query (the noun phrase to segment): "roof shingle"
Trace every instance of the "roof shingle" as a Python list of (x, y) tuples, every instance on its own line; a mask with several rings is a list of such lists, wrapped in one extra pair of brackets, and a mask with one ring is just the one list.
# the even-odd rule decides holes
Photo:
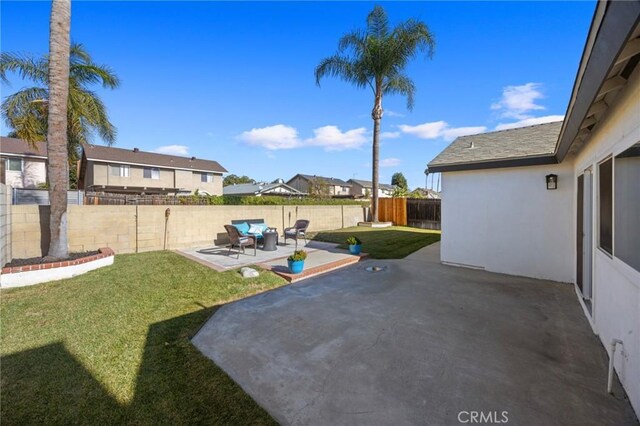
[(530, 157), (548, 156), (554, 154), (561, 127), (562, 121), (505, 130), (459, 137), (454, 141), (429, 163), (428, 167), (438, 167), (463, 164), (470, 164)]
[(47, 157), (47, 148), (45, 142), (36, 142), (31, 144), (21, 139), (5, 137), (0, 137), (0, 153), (5, 154), (11, 154), (23, 156), (30, 156)]
[(181, 169), (224, 173), (228, 171), (216, 161), (185, 157), (141, 151), (102, 146), (89, 145), (84, 147), (84, 154), (88, 160), (92, 160), (154, 166), (176, 169)]

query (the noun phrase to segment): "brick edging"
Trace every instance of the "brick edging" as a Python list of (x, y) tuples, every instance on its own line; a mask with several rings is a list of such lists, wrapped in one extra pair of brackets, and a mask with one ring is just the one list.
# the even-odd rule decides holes
[(2, 268), (1, 273), (3, 274), (7, 274), (32, 271), (57, 268), (82, 264), (115, 255), (114, 251), (108, 247), (98, 249), (99, 254), (94, 255), (72, 260), (70, 260), (59, 262), (53, 262), (41, 264), (10, 267)]

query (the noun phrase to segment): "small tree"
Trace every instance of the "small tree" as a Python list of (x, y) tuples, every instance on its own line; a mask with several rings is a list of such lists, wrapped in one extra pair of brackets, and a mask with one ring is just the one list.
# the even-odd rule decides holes
[(399, 172), (392, 174), (391, 185), (408, 190), (408, 186), (407, 181), (403, 174)]
[(330, 194), (329, 183), (325, 180), (321, 178), (314, 178), (309, 181), (308, 190), (309, 196), (313, 198), (329, 198)]
[(392, 196), (396, 198), (398, 198), (407, 197), (408, 193), (408, 191), (407, 189), (403, 187), (397, 186), (394, 190)]
[(234, 174), (230, 174), (223, 179), (223, 186), (228, 186), (238, 184), (248, 184), (246, 183), (254, 184), (256, 180), (254, 180), (249, 177), (244, 175), (242, 176), (238, 176)]

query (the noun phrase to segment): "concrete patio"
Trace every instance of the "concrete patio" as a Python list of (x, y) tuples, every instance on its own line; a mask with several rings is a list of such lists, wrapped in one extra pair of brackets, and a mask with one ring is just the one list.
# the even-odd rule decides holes
[[(617, 382), (614, 397), (606, 394), (607, 358), (603, 348), (589, 326), (569, 285), (439, 265), (437, 243), (398, 261), (368, 260), (344, 269), (223, 306), (193, 338), (193, 343), (236, 381), (281, 424), (349, 425), (458, 424), (476, 410), (500, 420), (504, 411), (510, 424), (633, 425), (638, 421)], [(382, 272), (367, 272), (365, 268), (372, 265), (387, 267)]]
[(230, 254), (227, 246), (210, 246), (177, 250), (178, 253), (213, 269), (220, 271), (240, 268), (244, 266), (256, 265), (282, 276), (290, 282), (294, 282), (315, 276), (359, 262), (366, 254), (360, 256), (350, 254), (347, 250), (339, 249), (337, 244), (314, 241), (309, 241), (306, 245), (302, 242), (298, 245), (298, 249), (306, 251), (308, 256), (305, 262), (305, 268), (302, 274), (290, 274), (286, 258), (295, 251), (295, 245), (291, 242), (287, 245), (279, 244), (276, 251), (265, 251), (259, 248), (254, 252), (252, 247), (246, 248), (246, 252), (236, 256), (237, 250), (233, 249)]

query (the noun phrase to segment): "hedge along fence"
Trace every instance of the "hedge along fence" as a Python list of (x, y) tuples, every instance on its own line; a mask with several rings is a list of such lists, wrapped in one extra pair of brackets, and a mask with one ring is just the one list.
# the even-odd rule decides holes
[(281, 205), (354, 205), (366, 207), (370, 204), (369, 200), (338, 199), (324, 198), (292, 198), (277, 196), (205, 196), (197, 195), (179, 196), (157, 195), (138, 195), (95, 193), (86, 193), (84, 204), (91, 205)]
[[(353, 226), (364, 219), (365, 209), (362, 205), (174, 205), (70, 205), (68, 209), (68, 234), (70, 251), (76, 252), (93, 250), (103, 247), (111, 247), (117, 254), (167, 249), (171, 250), (189, 247), (209, 247), (224, 244), (228, 241), (224, 227), (233, 220), (252, 219), (264, 219), (269, 226), (276, 227), (281, 235), (283, 228), (293, 225), (298, 218), (311, 220), (310, 233)], [(48, 226), (49, 206), (25, 205), (14, 205), (11, 210), (11, 241), (13, 258), (24, 258), (41, 256), (48, 251), (49, 230)]]

